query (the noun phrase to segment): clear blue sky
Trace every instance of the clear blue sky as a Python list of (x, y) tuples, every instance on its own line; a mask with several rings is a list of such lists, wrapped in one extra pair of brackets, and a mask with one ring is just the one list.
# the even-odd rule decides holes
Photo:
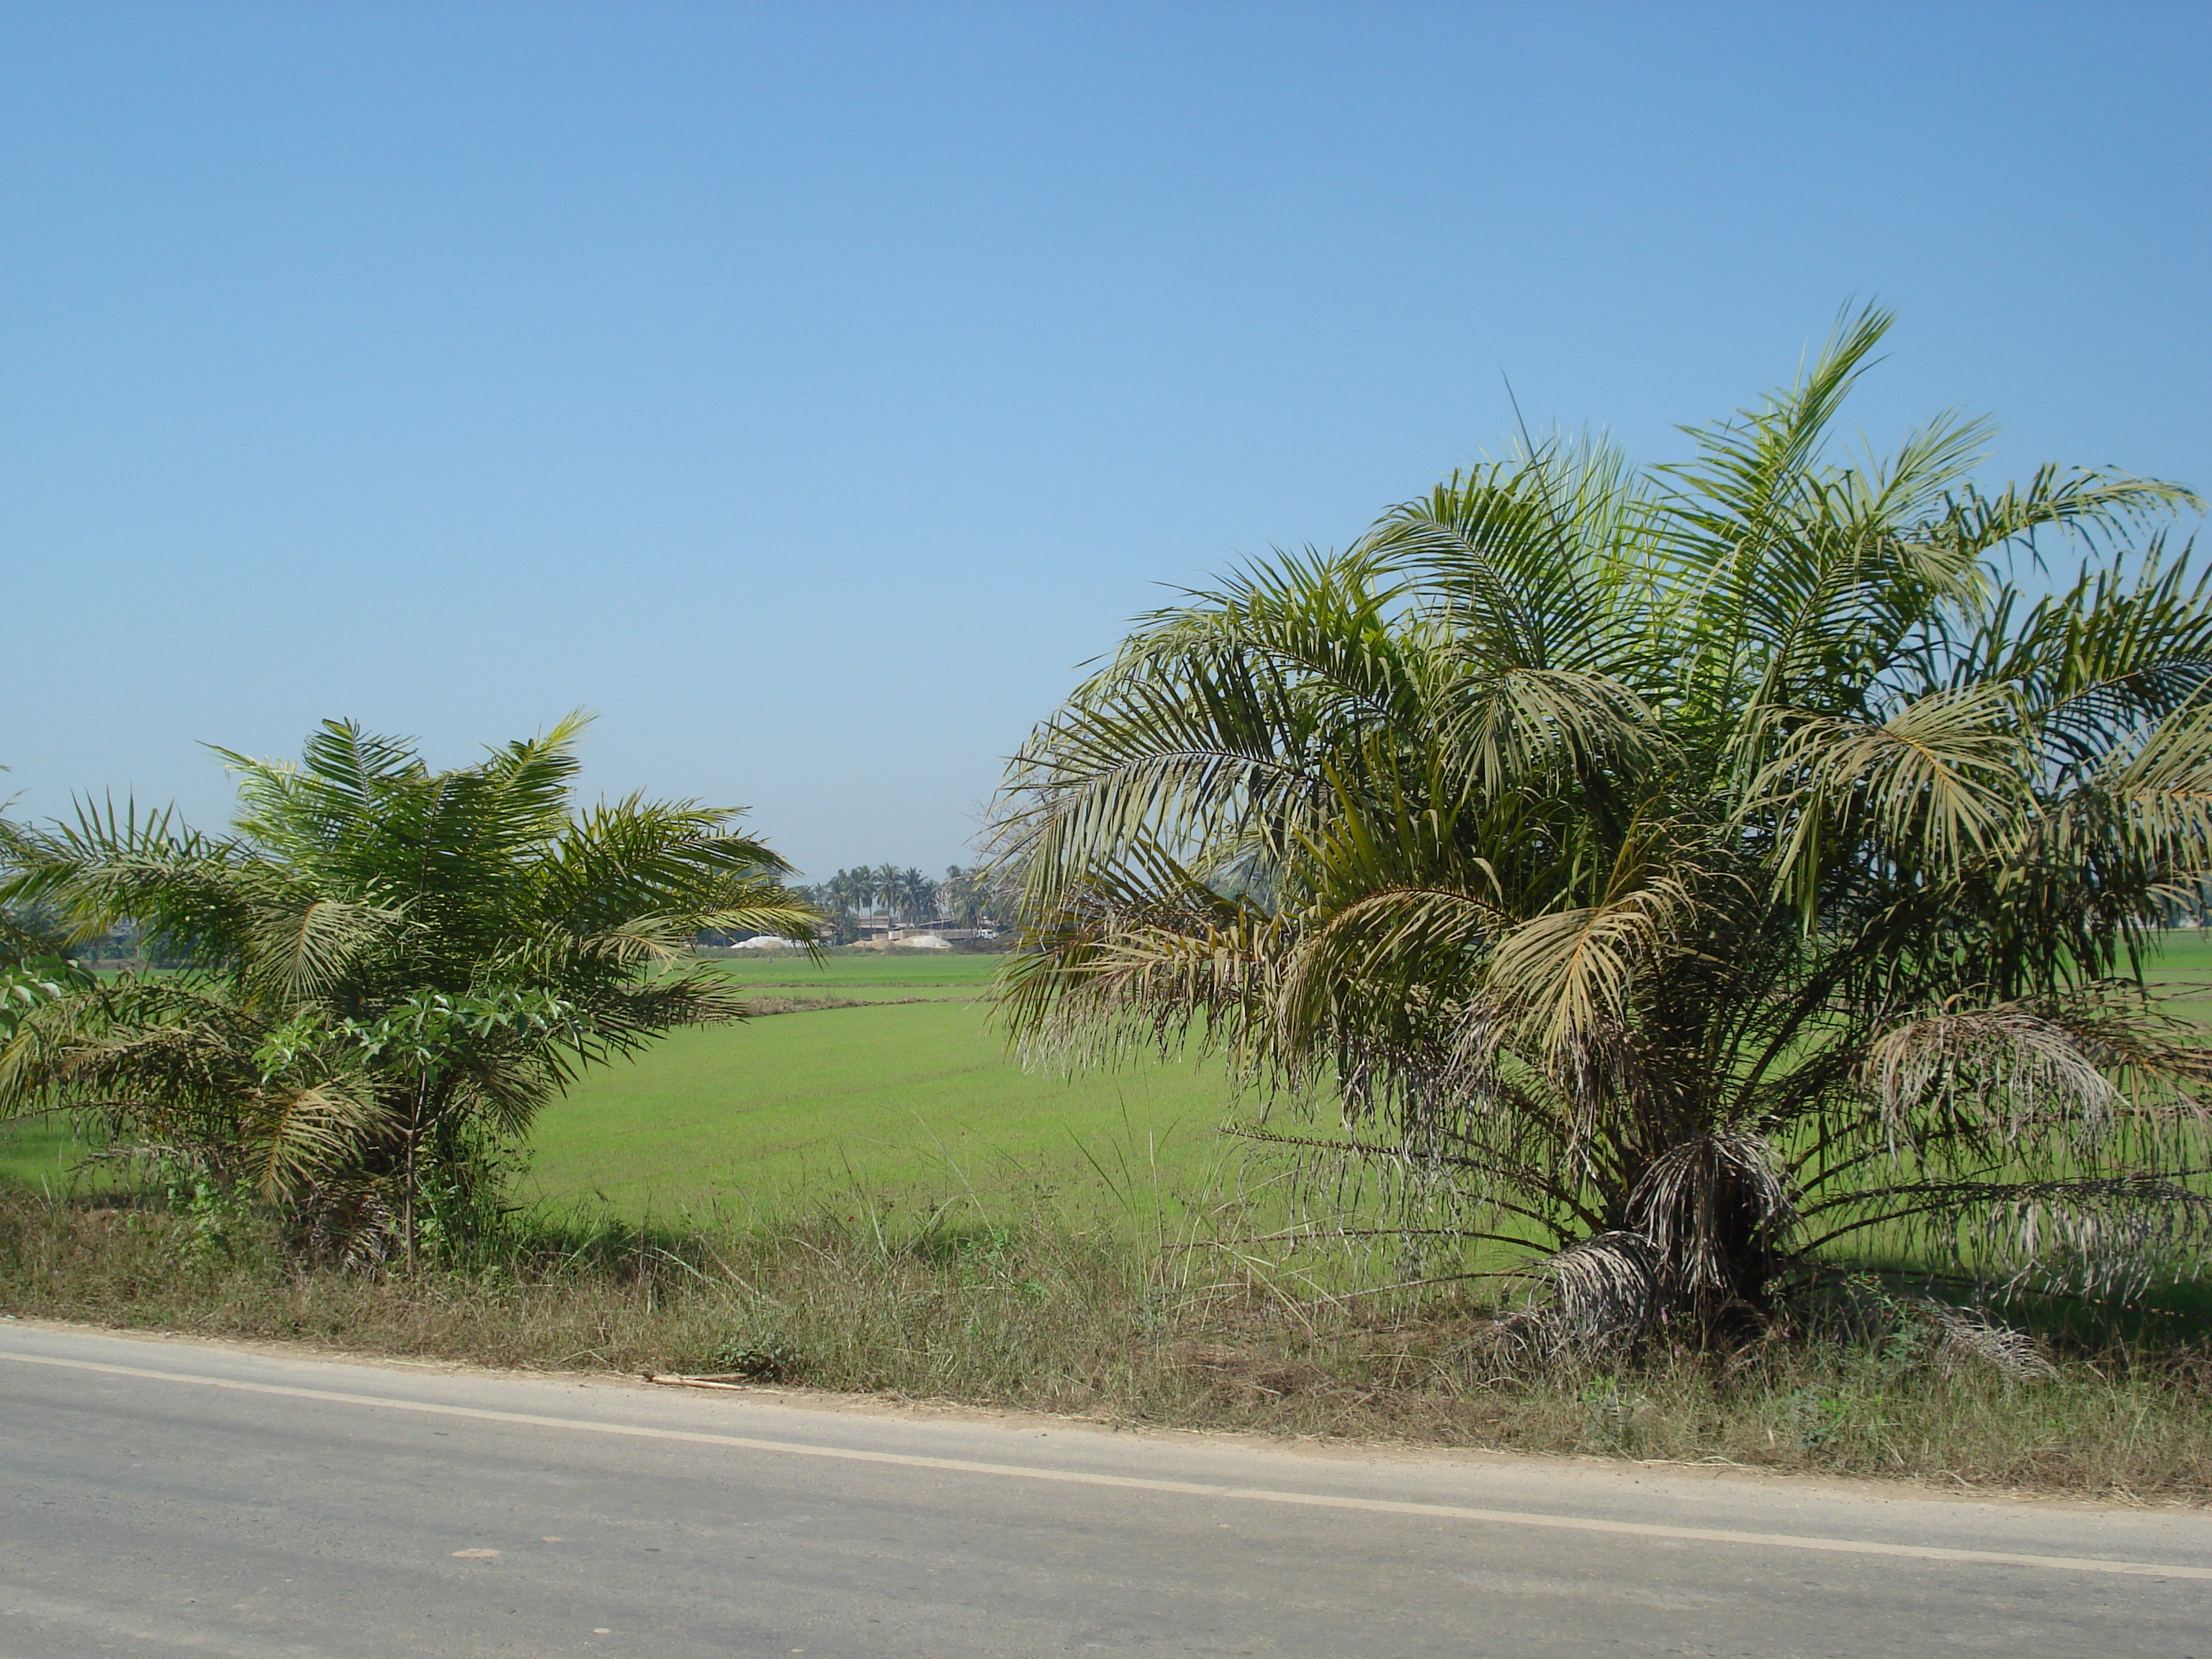
[(1648, 459), (1680, 453), (1673, 423), (1720, 415), (1790, 373), (1847, 295), (1881, 295), (1905, 315), (1856, 416), (1875, 438), (1954, 404), (2003, 418), (1992, 477), (2048, 459), (2114, 464), (2210, 487), (2212, 6), (2192, 4), (1073, 5), (56, 3), (0, 9), (0, 509), (9, 627), (0, 750), (23, 817), (112, 787), (220, 822), (229, 792), (200, 742), (284, 754), (327, 714), (422, 737), (440, 763), (589, 707), (589, 785), (751, 805), (756, 826), (807, 869), (956, 860), (1005, 755), (1136, 610), (1268, 544), (1332, 544), (1498, 441), (1511, 420), (1503, 376), (1534, 421), (1606, 426)]

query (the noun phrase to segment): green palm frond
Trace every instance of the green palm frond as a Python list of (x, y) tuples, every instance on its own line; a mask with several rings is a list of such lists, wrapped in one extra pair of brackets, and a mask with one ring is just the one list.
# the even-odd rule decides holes
[(1838, 860), (1863, 860), (1869, 843), (1895, 849), (1916, 866), (1947, 880), (1968, 861), (1983, 859), (2010, 837), (2033, 799), (2016, 700), (2008, 686), (1985, 684), (1930, 694), (1877, 721), (1815, 718), (1802, 723), (1753, 787), (1743, 814), (1789, 823), (1777, 861), (1776, 886), (1810, 912), (1816, 908), (1828, 866)]

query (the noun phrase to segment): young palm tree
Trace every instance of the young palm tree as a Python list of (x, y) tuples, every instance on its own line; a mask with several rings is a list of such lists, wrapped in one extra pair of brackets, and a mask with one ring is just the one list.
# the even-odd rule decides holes
[[(1276, 558), (1147, 619), (1018, 754), (1007, 778), (1027, 931), (1002, 987), (1003, 1011), (1029, 1048), (1109, 1057), (1131, 1043), (1208, 1042), (1272, 1091), (1341, 1109), (1336, 1134), (1258, 1131), (1382, 1170), (1441, 1232), (1528, 1252), (1562, 1340), (1638, 1331), (1663, 1315), (1711, 1334), (1765, 1308), (1780, 1270), (1870, 1229), (1944, 1248), (1979, 1270), (2135, 1284), (2202, 1233), (2203, 1049), (2158, 1013), (2136, 977), (2147, 934), (2212, 868), (2212, 593), (2154, 536), (2130, 554), (2123, 536), (2196, 499), (2174, 485), (2056, 467), (1992, 495), (1969, 482), (1986, 428), (1944, 418), (1881, 457), (1831, 459), (1827, 432), (1889, 319), (1872, 309), (1845, 320), (1800, 383), (1698, 437), (1690, 465), (1638, 473), (1603, 445), (1547, 443), (1453, 479), (1388, 514), (1346, 554)], [(2080, 580), (2037, 599), (2007, 566), (2055, 536), (2086, 549)]]
[(633, 798), (572, 811), (579, 717), (542, 736), (495, 750), (479, 764), (434, 773), (407, 744), (334, 721), (311, 737), (296, 767), (222, 752), (239, 774), (241, 811), (231, 835), (204, 836), (161, 815), (86, 810), (73, 826), (15, 836), (13, 875), (0, 898), (54, 905), (84, 938), (131, 918), (190, 958), (189, 970), (87, 983), (22, 1015), (0, 1054), (0, 1111), (69, 1109), (98, 1117), (125, 1146), (168, 1152), (289, 1203), (311, 1229), (362, 1245), (398, 1231), (411, 1253), (425, 1200), (463, 1198), (486, 1143), (521, 1136), (538, 1109), (586, 1066), (638, 1050), (674, 1026), (742, 1017), (735, 987), (688, 948), (702, 929), (769, 931), (811, 942), (813, 915), (778, 884), (784, 862), (718, 809)]

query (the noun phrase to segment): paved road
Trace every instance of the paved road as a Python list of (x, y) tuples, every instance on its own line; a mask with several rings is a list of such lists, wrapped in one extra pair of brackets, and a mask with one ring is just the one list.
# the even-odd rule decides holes
[(815, 1409), (752, 1395), (302, 1359), (185, 1342), (136, 1340), (0, 1321), (0, 1656), (623, 1656), (639, 1659), (1108, 1655), (1310, 1656), (1316, 1659), (1635, 1655), (1904, 1656), (1958, 1652), (2212, 1659), (2212, 1517), (1942, 1499), (1532, 1460), (1323, 1456), (1216, 1439), (1108, 1434), (1073, 1426)]

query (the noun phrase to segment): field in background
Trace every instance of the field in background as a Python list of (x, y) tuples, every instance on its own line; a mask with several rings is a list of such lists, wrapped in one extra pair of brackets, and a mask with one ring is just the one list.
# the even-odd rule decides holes
[[(1030, 1208), (1040, 1198), (1073, 1216), (1113, 1212), (1131, 1200), (1202, 1191), (1239, 1150), (1214, 1132), (1237, 1107), (1218, 1069), (1176, 1061), (1069, 1077), (1024, 1072), (988, 1022), (983, 1000), (996, 957), (842, 951), (815, 963), (798, 955), (732, 959), (724, 965), (763, 1006), (793, 1008), (735, 1027), (682, 1031), (640, 1059), (592, 1075), (540, 1118), (520, 1195), (559, 1205), (605, 1206), (623, 1216), (742, 1219), (791, 1208), (799, 1195), (864, 1192), (878, 1200), (931, 1202), (971, 1194), (985, 1212)], [(0, 1127), (0, 1184), (66, 1187), (76, 1150), (64, 1127), (32, 1122)], [(2207, 988), (2176, 1007), (2212, 1021), (2212, 931), (2171, 934), (2153, 970), (2160, 979)]]
[(0, 1124), (0, 1186), (59, 1192), (68, 1190), (76, 1179), (72, 1171), (81, 1146), (66, 1126), (40, 1118)]
[(1024, 1073), (975, 1003), (938, 1000), (800, 1012), (757, 1018), (744, 1027), (682, 1031), (637, 1061), (593, 1076), (541, 1116), (523, 1193), (556, 1202), (587, 1200), (633, 1217), (686, 1210), (739, 1219), (825, 1190), (930, 1201), (965, 1194), (988, 1213), (1044, 1200), (1085, 1212), (1117, 1205), (1113, 1184), (1189, 1192), (1210, 1185), (1212, 1167), (1229, 1149), (1215, 1131), (1231, 1106), (1220, 1073), (1178, 1062), (1069, 1077)]
[(742, 1220), (830, 1193), (865, 1194), (876, 1201), (932, 1203), (969, 1197), (986, 1214), (1029, 1208), (1041, 1199), (1083, 1215), (1117, 1207), (1111, 1184), (1188, 1192), (1206, 1186), (1225, 1144), (1214, 1133), (1230, 1103), (1219, 1072), (1177, 1062), (1068, 1077), (1024, 1072), (989, 1022), (984, 999), (996, 956), (840, 951), (815, 963), (795, 953), (723, 963), (763, 1008), (791, 1008), (738, 1026), (680, 1032), (636, 1060), (593, 1075), (541, 1116), (521, 1193), (556, 1205), (581, 1202), (635, 1218), (690, 1214)]
[[(1213, 1164), (1230, 1149), (1215, 1133), (1231, 1101), (1219, 1072), (1178, 1061), (1068, 1078), (1024, 1072), (988, 1024), (983, 999), (998, 957), (846, 950), (811, 961), (800, 952), (734, 957), (720, 963), (767, 1012), (741, 1026), (681, 1030), (641, 1057), (592, 1074), (540, 1117), (517, 1195), (632, 1218), (743, 1219), (830, 1193), (866, 1192), (878, 1201), (935, 1201), (972, 1195), (987, 1214), (1047, 1200), (1076, 1216), (1121, 1207), (1112, 1188), (1187, 1192), (1210, 1186)], [(64, 1124), (35, 1121), (0, 1126), (0, 1184), (66, 1190), (81, 1147)]]
[(2150, 978), (2165, 983), (2175, 995), (2174, 1010), (2212, 1024), (2212, 927), (2195, 930), (2177, 930), (2167, 933), (2155, 958), (2148, 965)]
[(717, 966), (748, 988), (768, 997), (823, 996), (891, 998), (908, 996), (980, 997), (1002, 958), (995, 955), (925, 951), (890, 952), (850, 948), (828, 951), (811, 960), (802, 951), (734, 953), (717, 958)]

